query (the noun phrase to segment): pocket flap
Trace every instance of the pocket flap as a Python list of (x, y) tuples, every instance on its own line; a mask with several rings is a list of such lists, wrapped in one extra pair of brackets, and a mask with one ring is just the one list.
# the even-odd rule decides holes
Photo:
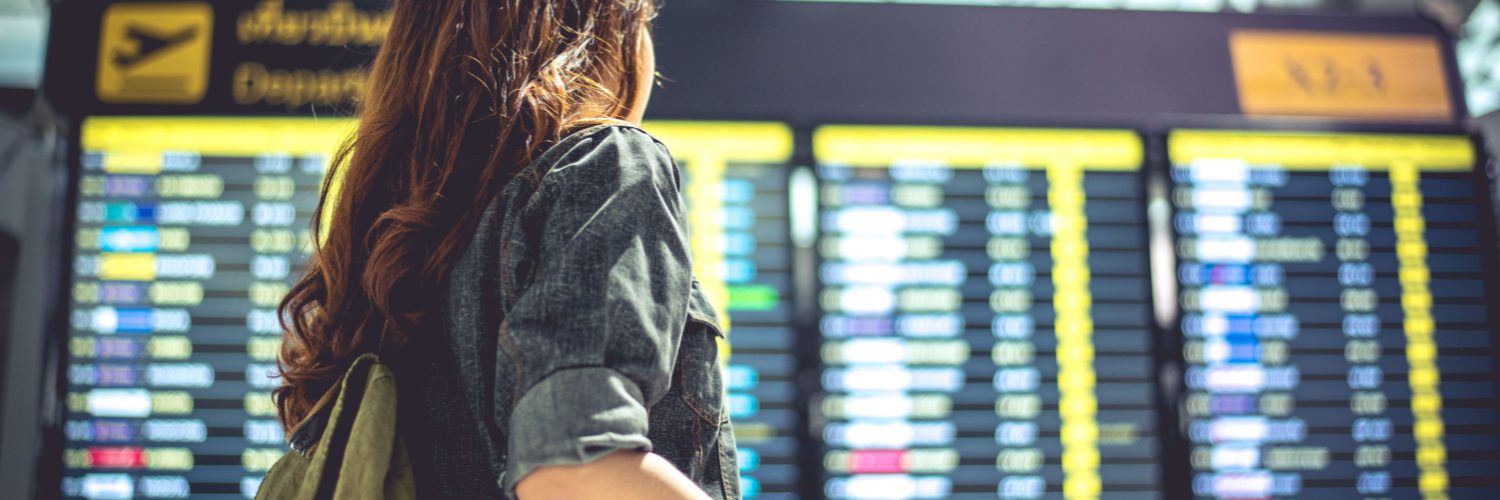
[(726, 334), (720, 323), (716, 309), (701, 288), (699, 281), (695, 277), (692, 282), (690, 299), (688, 305), (688, 318), (690, 322), (698, 323), (706, 327), (715, 335), (719, 337), (726, 337)]

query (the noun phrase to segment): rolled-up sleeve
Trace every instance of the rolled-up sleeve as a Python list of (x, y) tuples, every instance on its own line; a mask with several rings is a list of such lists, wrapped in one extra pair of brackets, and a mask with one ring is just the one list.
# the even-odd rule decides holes
[(501, 328), (499, 370), (513, 371), (518, 401), (496, 399), (497, 422), (507, 423), (508, 455), (501, 487), (513, 494), (517, 482), (541, 466), (586, 464), (618, 450), (651, 451), (647, 433), (647, 412), (668, 390), (691, 289), (691, 267), (676, 168), (665, 148), (639, 129), (610, 126), (571, 146), (545, 175), (533, 200), (533, 212), (541, 221), (536, 277), (506, 316)]

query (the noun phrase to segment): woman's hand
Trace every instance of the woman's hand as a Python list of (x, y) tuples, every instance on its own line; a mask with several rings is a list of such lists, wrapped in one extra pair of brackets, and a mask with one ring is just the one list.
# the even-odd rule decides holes
[(707, 500), (708, 496), (664, 458), (656, 454), (631, 451), (618, 451), (596, 461), (582, 465), (544, 466), (527, 475), (515, 487), (520, 500), (539, 500), (605, 498), (616, 500), (635, 500), (680, 499)]

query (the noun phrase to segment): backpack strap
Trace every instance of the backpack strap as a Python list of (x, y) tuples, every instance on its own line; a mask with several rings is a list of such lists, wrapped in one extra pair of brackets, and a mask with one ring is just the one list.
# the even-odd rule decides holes
[[(289, 447), (294, 451), (305, 456), (310, 456), (313, 449), (321, 438), (324, 431), (328, 425), (329, 418), (350, 375), (355, 372), (356, 367), (365, 362), (378, 362), (378, 357), (372, 354), (365, 354), (355, 359), (348, 370), (323, 394), (303, 421), (297, 424), (287, 436)], [(382, 331), (380, 344), (384, 343), (384, 331)]]
[(389, 321), (383, 325), (377, 341), (376, 353), (366, 354), (356, 358), (344, 375), (323, 394), (303, 421), (297, 424), (287, 436), (289, 447), (297, 453), (307, 456), (320, 439), (341, 389), (356, 365), (360, 364), (366, 357), (370, 357), (372, 362), (379, 363), (379, 354), (384, 352), (390, 324)]
[(297, 453), (304, 455), (309, 455), (312, 448), (318, 441), (325, 427), (343, 382), (342, 378), (331, 387), (324, 394), (314, 406), (308, 416), (295, 426), (287, 438), (290, 448)]

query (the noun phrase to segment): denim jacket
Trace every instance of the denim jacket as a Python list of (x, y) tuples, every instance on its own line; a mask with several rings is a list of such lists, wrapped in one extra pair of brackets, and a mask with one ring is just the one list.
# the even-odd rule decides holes
[(724, 404), (716, 338), (723, 335), (716, 314), (692, 275), (679, 172), (665, 146), (637, 127), (620, 124), (591, 127), (562, 139), (513, 179), (486, 210), (470, 246), (453, 268), (442, 314), (445, 327), (426, 339), (415, 339), (398, 368), (400, 429), (408, 445), (421, 498), (511, 498), (517, 482), (541, 466), (587, 463), (618, 450), (651, 451), (664, 457), (713, 498), (740, 498), (735, 442)]

